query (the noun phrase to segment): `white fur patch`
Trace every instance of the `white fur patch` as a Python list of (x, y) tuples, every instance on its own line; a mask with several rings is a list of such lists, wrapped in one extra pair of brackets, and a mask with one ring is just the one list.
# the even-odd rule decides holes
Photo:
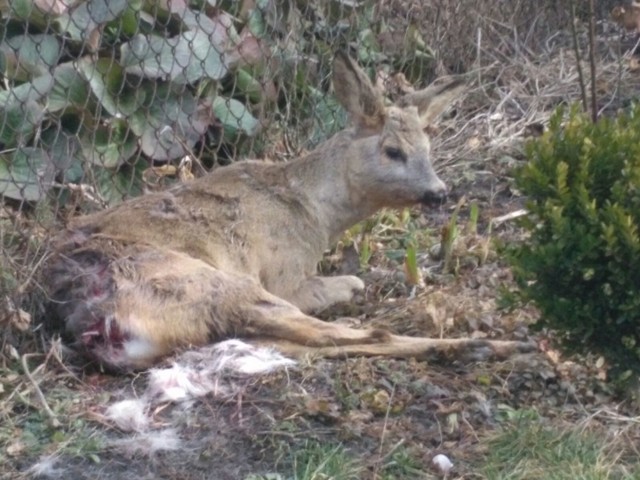
[(223, 376), (241, 375), (242, 376), (264, 374), (295, 365), (294, 361), (285, 357), (275, 350), (251, 345), (238, 340), (229, 340), (216, 344), (185, 352), (177, 357), (170, 368), (151, 370), (146, 395), (160, 402), (165, 401), (182, 402), (209, 394), (220, 395), (228, 395), (228, 387), (221, 381)]
[(152, 369), (149, 373), (149, 381), (145, 395), (159, 402), (169, 401), (174, 402), (181, 402), (206, 395), (211, 392), (215, 393), (215, 387), (216, 379), (204, 375), (191, 368), (176, 363), (171, 368), (157, 369)]
[(148, 406), (148, 402), (142, 399), (129, 399), (116, 402), (108, 408), (105, 413), (105, 417), (123, 431), (130, 431), (141, 432), (147, 430), (150, 424), (150, 419), (147, 414)]
[(232, 373), (248, 375), (266, 374), (284, 368), (294, 366), (295, 362), (273, 349), (264, 347), (257, 347), (235, 339), (231, 339), (220, 343), (183, 353), (176, 359), (176, 363), (183, 363), (189, 365), (195, 365), (198, 369), (208, 371), (212, 373)]
[(151, 429), (152, 422), (150, 412), (153, 406), (163, 402), (184, 403), (205, 395), (226, 396), (233, 393), (233, 378), (264, 374), (294, 366), (296, 362), (269, 348), (258, 347), (234, 339), (182, 353), (175, 358), (171, 367), (150, 369), (147, 388), (140, 398), (123, 400), (112, 405), (105, 411), (105, 418), (123, 431), (143, 433)]
[(171, 451), (181, 449), (182, 442), (175, 429), (164, 429), (164, 430), (149, 432), (142, 432), (128, 438), (115, 440), (109, 445), (130, 454), (141, 454), (146, 456), (150, 456), (160, 451)]
[(59, 459), (57, 455), (47, 455), (40, 458), (37, 463), (31, 466), (26, 472), (29, 478), (46, 478), (53, 479), (62, 478), (65, 472), (62, 468), (57, 468), (57, 464)]
[(133, 338), (124, 342), (123, 347), (126, 358), (132, 359), (133, 364), (139, 363), (147, 359), (157, 357), (157, 352), (154, 344), (140, 338)]

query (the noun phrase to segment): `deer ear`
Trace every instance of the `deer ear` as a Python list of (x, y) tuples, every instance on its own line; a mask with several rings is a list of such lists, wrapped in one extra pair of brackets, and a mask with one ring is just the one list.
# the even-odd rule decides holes
[(410, 93), (401, 98), (397, 103), (398, 106), (405, 107), (412, 105), (417, 107), (423, 127), (431, 125), (436, 118), (450, 105), (450, 103), (459, 97), (462, 91), (466, 89), (466, 77), (462, 76), (452, 76), (437, 80), (437, 82), (422, 90)]
[(379, 130), (384, 126), (385, 116), (385, 109), (382, 95), (377, 91), (364, 71), (345, 53), (340, 51), (336, 54), (333, 65), (333, 85), (336, 96), (341, 104), (347, 111), (359, 129), (374, 130)]

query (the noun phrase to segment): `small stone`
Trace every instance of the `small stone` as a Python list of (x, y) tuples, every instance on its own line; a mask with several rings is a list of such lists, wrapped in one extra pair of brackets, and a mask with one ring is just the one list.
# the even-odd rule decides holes
[(436, 469), (440, 471), (441, 473), (446, 474), (453, 468), (453, 464), (447, 456), (443, 454), (438, 454), (432, 459), (432, 463)]

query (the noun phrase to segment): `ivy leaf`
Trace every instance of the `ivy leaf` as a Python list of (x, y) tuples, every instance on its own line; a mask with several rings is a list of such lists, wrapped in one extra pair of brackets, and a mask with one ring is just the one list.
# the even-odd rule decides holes
[(40, 136), (40, 144), (44, 151), (48, 152), (53, 166), (57, 172), (66, 172), (73, 163), (81, 163), (82, 159), (82, 154), (76, 128), (69, 130), (59, 125), (49, 127), (42, 132)]
[(78, 60), (78, 71), (89, 85), (92, 92), (103, 107), (113, 116), (129, 116), (138, 111), (144, 101), (146, 90), (128, 83), (123, 68), (110, 58), (101, 58), (95, 61), (88, 57)]
[(48, 73), (58, 62), (62, 54), (62, 49), (59, 41), (56, 36), (48, 34), (35, 34), (25, 33), (6, 38), (0, 45), (0, 49), (3, 53), (5, 66), (4, 71), (5, 75), (10, 79), (25, 80)]
[(225, 98), (218, 96), (213, 100), (213, 111), (216, 117), (222, 124), (224, 128), (225, 141), (234, 141), (241, 133), (249, 136), (253, 136), (259, 131), (259, 122), (249, 111), (244, 104), (235, 99)]
[(83, 154), (85, 159), (95, 165), (99, 165), (108, 169), (114, 169), (124, 163), (133, 155), (137, 148), (137, 140), (125, 119), (114, 119), (108, 124), (104, 124), (100, 125), (92, 131), (84, 135), (81, 140)]
[(17, 200), (32, 201), (40, 201), (50, 189), (54, 175), (54, 170), (48, 153), (40, 148), (26, 147), (15, 150), (10, 154), (0, 154), (0, 195)]
[(16, 146), (25, 143), (25, 139), (31, 138), (43, 119), (44, 113), (44, 108), (37, 103), (32, 101), (28, 101), (23, 103), (15, 103), (0, 107), (0, 114), (2, 117), (2, 122), (0, 125), (0, 142), (8, 147)]
[(128, 198), (139, 196), (142, 192), (142, 173), (146, 166), (145, 162), (137, 162), (135, 166), (131, 167), (124, 167), (118, 170), (95, 167), (92, 171), (94, 178), (94, 183), (100, 196), (111, 206), (120, 203)]
[(89, 41), (90, 36), (94, 33), (99, 26), (118, 19), (128, 7), (129, 0), (89, 0), (81, 3), (69, 13), (65, 13), (56, 19), (55, 23), (60, 31), (65, 33), (73, 40), (83, 42)]
[(213, 122), (213, 117), (210, 105), (205, 101), (199, 101), (186, 89), (173, 84), (165, 84), (155, 87), (153, 100), (148, 107), (137, 112), (130, 120), (131, 129), (140, 139), (141, 150), (148, 156), (156, 160), (170, 160), (178, 158), (186, 153), (186, 148), (192, 148)]
[(148, 78), (168, 79), (180, 84), (188, 84), (193, 83), (203, 78), (218, 80), (224, 77), (228, 70), (222, 58), (223, 50), (217, 50), (212, 44), (209, 35), (200, 29), (184, 31), (181, 35), (171, 38), (166, 38), (155, 35), (136, 35), (128, 42), (121, 46), (121, 57), (120, 61), (126, 72)]
[(54, 70), (53, 76), (55, 80), (52, 90), (49, 95), (47, 103), (47, 110), (50, 112), (57, 112), (71, 106), (75, 106), (83, 109), (87, 108), (87, 101), (90, 91), (89, 84), (72, 62), (67, 62), (57, 66)]

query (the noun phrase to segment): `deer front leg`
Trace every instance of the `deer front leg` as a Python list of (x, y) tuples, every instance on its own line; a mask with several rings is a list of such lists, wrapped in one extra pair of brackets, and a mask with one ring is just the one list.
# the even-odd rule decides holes
[(308, 277), (287, 299), (305, 313), (317, 313), (337, 303), (350, 302), (356, 293), (363, 291), (365, 286), (363, 281), (355, 276), (346, 275), (344, 276), (324, 277), (318, 276)]

